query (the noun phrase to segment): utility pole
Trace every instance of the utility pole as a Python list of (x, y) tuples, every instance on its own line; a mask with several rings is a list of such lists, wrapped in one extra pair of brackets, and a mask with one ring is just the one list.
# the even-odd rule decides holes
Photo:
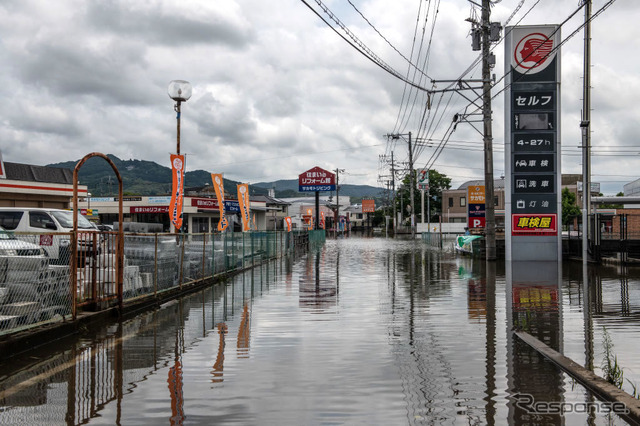
[[(410, 196), (410, 201), (411, 213), (410, 217), (411, 221), (411, 231), (412, 237), (415, 237), (415, 218), (414, 193), (414, 189), (415, 185), (413, 173), (413, 161), (412, 134), (411, 132), (407, 132), (408, 140), (406, 139), (408, 143), (409, 161), (409, 174)], [(402, 134), (388, 134), (387, 137), (396, 140), (400, 138), (406, 136)], [(392, 157), (392, 164), (393, 162), (393, 155)], [(394, 174), (392, 168), (392, 175)], [(395, 215), (395, 209), (394, 212)]]
[[(483, 132), (477, 131), (483, 135), (484, 153), (485, 212), (485, 226), (486, 260), (496, 260), (495, 202), (495, 195), (493, 165), (492, 132), (491, 81), (491, 69), (495, 64), (495, 57), (490, 51), (491, 43), (499, 41), (501, 27), (499, 23), (490, 23), (490, 0), (482, 0), (482, 11), (480, 24), (472, 18), (466, 20), (472, 23), (472, 46), (474, 51), (482, 50), (482, 80), (431, 80), (434, 84), (438, 82), (457, 82), (459, 87), (430, 91), (431, 94), (452, 91), (457, 92), (470, 101), (471, 105), (482, 111)], [(454, 115), (454, 123), (465, 122), (471, 124), (479, 120), (471, 120), (467, 118), (477, 113), (466, 113)], [(474, 100), (462, 95), (462, 90), (473, 90), (478, 97)], [(473, 87), (468, 83), (477, 83), (482, 82), (482, 87)], [(477, 89), (482, 89), (482, 95), (477, 95)], [(477, 104), (478, 99), (482, 99), (482, 105)], [(475, 1), (468, 0), (473, 4), (479, 6)]]
[(413, 170), (413, 159), (411, 133), (412, 132), (408, 132), (408, 140), (409, 162), (409, 178), (410, 190), (411, 224), (411, 232), (412, 238), (415, 237), (415, 209), (414, 194), (415, 186)]
[[(387, 192), (391, 200), (393, 215), (392, 217), (393, 221), (393, 229), (395, 235), (397, 221), (396, 214), (396, 202), (395, 179), (395, 175), (396, 171), (393, 151), (391, 151), (391, 159), (389, 164), (389, 162), (386, 155), (381, 155), (380, 160), (386, 164), (384, 165), (390, 164), (391, 167), (391, 180), (386, 182), (387, 188)], [(390, 135), (385, 135), (389, 138), (393, 137)]]
[(491, 76), (490, 78), (491, 66), (489, 59), (490, 55), (490, 0), (482, 0), (482, 20), (481, 24), (482, 38), (482, 69), (483, 91), (483, 116), (485, 185), (486, 196), (485, 199), (485, 227), (486, 249), (486, 260), (492, 261), (496, 260), (495, 206), (492, 141)]
[(590, 161), (590, 76), (591, 51), (590, 47), (591, 29), (591, 0), (585, 0), (584, 4), (585, 8), (584, 62), (583, 95), (583, 104), (582, 119), (580, 126), (582, 131), (583, 165), (583, 187), (582, 236), (582, 260), (584, 265), (587, 265), (588, 255), (589, 221), (590, 207)]

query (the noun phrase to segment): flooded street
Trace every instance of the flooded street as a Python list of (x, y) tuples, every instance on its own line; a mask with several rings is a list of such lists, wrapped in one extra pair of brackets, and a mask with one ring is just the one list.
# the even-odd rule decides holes
[[(255, 425), (354, 424), (381, 425), (422, 424), (598, 424), (627, 424), (576, 382), (512, 334), (513, 327), (524, 330), (584, 366), (589, 365), (601, 376), (607, 335), (611, 341), (610, 351), (624, 371), (624, 389), (631, 394), (640, 383), (640, 359), (637, 355), (640, 335), (640, 268), (592, 267), (584, 272), (581, 263), (514, 265), (486, 262), (430, 247), (420, 240), (351, 237), (327, 241), (324, 246), (296, 259), (285, 258), (263, 265), (187, 297), (79, 337), (62, 341), (51, 348), (0, 365), (0, 424), (149, 424), (230, 424)], [(563, 403), (564, 416), (547, 412), (529, 413), (525, 407), (528, 396), (537, 402)], [(588, 278), (588, 291), (582, 277)]]

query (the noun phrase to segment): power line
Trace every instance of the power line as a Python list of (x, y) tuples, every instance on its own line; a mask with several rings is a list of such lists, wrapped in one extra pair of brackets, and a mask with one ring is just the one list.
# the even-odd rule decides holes
[(401, 75), (395, 70), (381, 59), (353, 34), (320, 0), (315, 0), (321, 8), (353, 41), (353, 42), (349, 40), (344, 36), (333, 26), (326, 20), (305, 0), (299, 0), (303, 3), (311, 10), (328, 26), (345, 41), (365, 57), (388, 73), (410, 85), (415, 88), (426, 92), (429, 90), (407, 79)]
[(407, 58), (383, 35), (380, 32), (360, 11), (352, 2), (351, 0), (347, 0), (348, 2), (353, 8), (381, 38), (413, 68), (428, 78), (431, 78), (414, 64), (413, 64), (411, 60)]
[[(407, 104), (405, 105), (403, 118), (400, 123), (400, 127), (395, 129), (401, 132), (405, 132), (419, 97), (422, 97), (423, 103), (425, 103), (425, 96), (429, 96), (425, 93), (421, 93), (410, 88), (409, 98), (413, 95), (413, 101), (408, 100)], [(439, 8), (440, 0), (438, 0), (434, 7), (435, 11), (431, 26), (431, 31), (426, 51), (424, 55), (424, 60), (423, 67), (426, 69), (428, 65), (428, 60), (430, 56), (430, 50)], [(424, 44), (426, 28), (429, 17), (429, 6), (427, 6), (422, 29), (422, 35), (420, 38), (420, 42), (417, 55), (418, 59), (421, 57)], [(415, 32), (412, 48), (412, 58), (415, 47)], [(422, 76), (419, 76), (418, 84), (422, 84)], [(413, 81), (415, 81), (416, 74), (414, 71)], [(409, 107), (409, 102), (412, 105)], [(419, 21), (419, 15), (417, 21)]]
[(308, 153), (285, 156), (281, 156), (268, 158), (263, 158), (252, 160), (248, 160), (229, 163), (214, 164), (214, 166), (223, 166), (239, 164), (257, 162), (262, 162), (271, 160), (275, 160), (287, 158), (291, 158), (307, 156), (311, 156), (321, 154), (336, 152), (354, 150), (379, 146), (381, 146), (384, 144), (374, 144), (372, 145), (368, 145), (331, 150), (314, 152)]

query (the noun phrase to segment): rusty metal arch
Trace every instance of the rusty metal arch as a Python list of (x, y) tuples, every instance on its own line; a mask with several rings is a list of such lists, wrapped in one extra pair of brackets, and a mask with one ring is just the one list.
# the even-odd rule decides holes
[(118, 219), (119, 223), (116, 250), (116, 273), (118, 300), (118, 305), (121, 311), (123, 302), (123, 266), (124, 244), (123, 219), (123, 184), (121, 176), (116, 166), (111, 159), (104, 154), (96, 152), (92, 152), (79, 160), (74, 169), (73, 174), (73, 234), (71, 240), (71, 277), (72, 315), (75, 320), (76, 316), (76, 306), (78, 247), (78, 177), (79, 170), (86, 161), (93, 157), (99, 157), (104, 159), (112, 168), (118, 180), (119, 187), (118, 194), (118, 204), (119, 210)]

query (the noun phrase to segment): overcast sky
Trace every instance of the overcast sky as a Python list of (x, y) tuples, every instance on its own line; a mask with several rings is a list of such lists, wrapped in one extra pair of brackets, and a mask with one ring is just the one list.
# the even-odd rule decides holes
[[(380, 167), (380, 156), (392, 153), (398, 162), (407, 161), (407, 146), (402, 141), (390, 146), (383, 135), (394, 132), (415, 134), (425, 113), (425, 98), (405, 88), (405, 83), (376, 66), (338, 36), (300, 0), (166, 0), (3, 0), (0, 4), (0, 116), (0, 147), (4, 161), (41, 165), (77, 159), (95, 151), (128, 159), (150, 160), (169, 167), (169, 154), (176, 150), (176, 119), (167, 90), (170, 80), (183, 79), (193, 83), (193, 97), (182, 106), (181, 152), (187, 155), (187, 170), (202, 169), (249, 183), (295, 178), (309, 168), (346, 169), (340, 178), (341, 183), (378, 185), (378, 175), (389, 171)], [(592, 105), (593, 181), (601, 182), (604, 194), (620, 192), (623, 184), (640, 177), (640, 143), (637, 136), (640, 119), (640, 62), (637, 48), (640, 35), (640, 1), (618, 0), (592, 22)], [(473, 15), (470, 1), (442, 0), (434, 20), (435, 1), (393, 0), (326, 0), (326, 5), (368, 49), (399, 74), (408, 75), (407, 58), (416, 57), (424, 26), (425, 36), (419, 62), (425, 74), (419, 84), (431, 89), (431, 80), (457, 79), (473, 62), (480, 52), (472, 52), (468, 18)], [(562, 47), (562, 173), (581, 173), (580, 129), (583, 33), (578, 33)], [(460, 124), (433, 167), (451, 177), (454, 188), (468, 179), (483, 178), (482, 136), (468, 124)], [(561, 24), (578, 6), (578, 1), (527, 0), (508, 24)], [(432, 98), (430, 137), (440, 141), (454, 116), (469, 103), (461, 95)], [(504, 171), (503, 94), (493, 99), (494, 169), (497, 178)], [(520, 2), (516, 0), (504, 0), (493, 7), (491, 20), (505, 23)], [(585, 16), (582, 11), (562, 26), (563, 40), (582, 24)], [(426, 146), (414, 162), (417, 169), (429, 163), (435, 148)], [(503, 43), (495, 46), (497, 79), (503, 76)], [(465, 77), (480, 78), (480, 66)], [(607, 2), (594, 0), (594, 13)], [(315, 0), (307, 0), (327, 20)], [(498, 82), (494, 94), (504, 86)]]

